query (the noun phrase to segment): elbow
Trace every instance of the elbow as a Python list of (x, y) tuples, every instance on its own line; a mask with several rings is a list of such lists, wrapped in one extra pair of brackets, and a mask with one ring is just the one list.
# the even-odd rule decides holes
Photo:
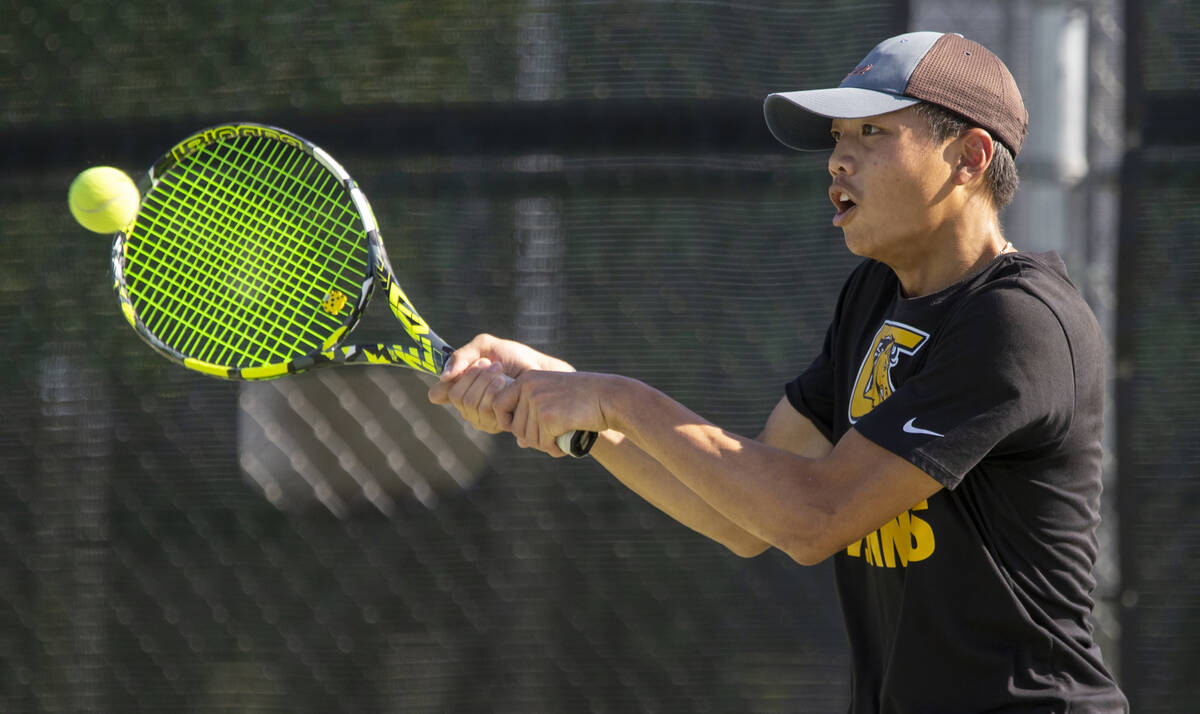
[(743, 558), (752, 558), (758, 556), (770, 547), (770, 544), (756, 539), (751, 540), (745, 539), (737, 541), (723, 543), (725, 547), (736, 555)]
[(790, 510), (785, 523), (781, 523), (782, 529), (771, 542), (798, 564), (812, 566), (821, 563), (845, 547), (844, 534), (846, 518), (840, 503), (828, 494), (813, 494), (807, 500)]
[(814, 566), (824, 561), (836, 552), (825, 549), (807, 547), (786, 549), (785, 553), (798, 564), (806, 566)]
[(807, 566), (816, 565), (824, 561), (841, 549), (840, 545), (834, 542), (830, 535), (829, 529), (817, 527), (796, 528), (780, 539), (778, 547), (792, 559), (799, 564)]
[(726, 529), (723, 533), (710, 535), (715, 540), (737, 556), (744, 558), (754, 558), (772, 546), (771, 544), (740, 528), (736, 529)]
[(773, 546), (777, 547), (799, 564), (809, 566), (818, 564), (837, 552), (840, 548), (832, 546), (817, 537), (794, 536), (767, 541), (752, 537), (722, 540), (722, 545), (741, 558), (754, 558)]

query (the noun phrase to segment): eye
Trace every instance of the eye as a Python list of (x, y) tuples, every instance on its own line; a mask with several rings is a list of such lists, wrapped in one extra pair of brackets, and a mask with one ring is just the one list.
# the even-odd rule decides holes
[(875, 135), (881, 133), (881, 129), (875, 125), (869, 124), (862, 124), (862, 135), (866, 136)]

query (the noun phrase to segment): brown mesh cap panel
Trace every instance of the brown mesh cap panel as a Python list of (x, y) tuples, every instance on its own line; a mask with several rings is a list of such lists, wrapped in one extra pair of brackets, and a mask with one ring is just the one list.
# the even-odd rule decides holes
[(1015, 81), (1002, 61), (982, 45), (958, 35), (946, 34), (939, 38), (912, 72), (905, 94), (944, 107), (960, 114), (988, 130), (999, 139), (1016, 155), (1020, 151), (1028, 126), (1028, 116)]

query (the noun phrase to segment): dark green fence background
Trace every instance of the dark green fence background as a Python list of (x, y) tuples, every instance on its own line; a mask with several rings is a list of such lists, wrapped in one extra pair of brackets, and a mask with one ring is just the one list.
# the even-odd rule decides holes
[[(469, 438), (453, 416), (424, 402), (425, 382), (407, 372), (365, 369), (242, 388), (178, 371), (153, 357), (124, 325), (108, 286), (106, 239), (75, 228), (63, 204), (69, 178), (87, 165), (112, 164), (138, 174), (173, 141), (200, 127), (232, 119), (264, 121), (296, 130), (338, 156), (371, 198), (401, 282), (434, 328), (456, 344), (483, 330), (521, 337), (585, 366), (643, 376), (720, 422), (747, 433), (758, 428), (788, 378), (812, 356), (851, 258), (829, 226), (820, 159), (796, 159), (774, 146), (761, 121), (761, 97), (807, 76), (837, 77), (862, 54), (856, 44), (825, 41), (846, 26), (880, 38), (903, 26), (896, 8), (882, 2), (816, 13), (807, 5), (492, 2), (280, 4), (244, 0), (202, 3), (12, 3), (0, 34), (0, 132), (5, 134), (1, 338), (6, 347), (0, 450), (0, 709), (5, 711), (502, 712), (762, 711), (837, 710), (845, 699), (846, 661), (827, 568), (800, 569), (776, 554), (745, 562), (667, 520), (587, 462), (568, 463), (520, 452), (505, 438)], [(377, 313), (364, 332), (385, 335), (391, 317)]]
[[(830, 225), (823, 158), (786, 153), (771, 140), (760, 117), (767, 92), (838, 80), (877, 40), (907, 28), (908, 2), (607, 2), (269, 3), (260, 0), (140, 3), (6, 1), (0, 16), (0, 338), (7, 360), (0, 377), (0, 712), (831, 712), (845, 707), (848, 663), (828, 565), (803, 569), (776, 552), (744, 561), (665, 518), (586, 461), (553, 460), (518, 450), (507, 438), (469, 434), (450, 412), (427, 405), (423, 379), (401, 370), (342, 370), (245, 388), (190, 374), (155, 358), (124, 324), (110, 290), (107, 239), (78, 229), (65, 209), (66, 185), (86, 166), (109, 163), (137, 175), (176, 139), (207, 125), (241, 118), (289, 127), (327, 149), (357, 178), (372, 201), (400, 281), (428, 321), (453, 344), (484, 330), (525, 340), (587, 368), (626, 373), (649, 381), (720, 424), (751, 435), (819, 345), (839, 286), (854, 260)], [(1195, 556), (1195, 421), (1184, 417), (1200, 398), (1182, 326), (1195, 323), (1195, 158), (1185, 152), (1144, 155), (1122, 240), (1140, 272), (1124, 273), (1121, 340), (1126, 460), (1137, 472), (1122, 482), (1123, 680), (1133, 700), (1168, 712), (1195, 700), (1199, 606), (1195, 577), (1178, 574)], [(387, 336), (391, 318), (378, 312), (361, 328), (364, 339)], [(1196, 2), (1149, 4), (1178, 11), (1195, 28)], [(1168, 571), (1189, 595), (1179, 598), (1163, 578)]]
[(1197, 355), (1200, 313), (1200, 148), (1195, 111), (1200, 105), (1200, 3), (1160, 1), (1145, 3), (1127, 3), (1127, 78), (1126, 121), (1130, 143), (1122, 174), (1122, 234), (1118, 288), (1118, 455), (1121, 466), (1120, 497), (1122, 515), (1123, 627), (1121, 659), (1136, 711), (1168, 713), (1194, 710), (1200, 695), (1200, 575), (1196, 566), (1200, 552), (1200, 424), (1196, 406), (1200, 399), (1200, 360)]

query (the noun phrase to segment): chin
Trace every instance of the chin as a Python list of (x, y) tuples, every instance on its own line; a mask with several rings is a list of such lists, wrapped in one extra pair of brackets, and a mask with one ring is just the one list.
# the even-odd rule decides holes
[(843, 229), (845, 245), (850, 252), (855, 255), (866, 258), (873, 258), (871, 242), (860, 235), (856, 236), (854, 232)]
[(851, 253), (857, 256), (882, 262), (891, 265), (889, 258), (896, 257), (897, 253), (903, 253), (908, 245), (912, 245), (904, 235), (888, 232), (885, 227), (872, 229), (849, 227), (843, 227), (844, 241), (847, 248)]

